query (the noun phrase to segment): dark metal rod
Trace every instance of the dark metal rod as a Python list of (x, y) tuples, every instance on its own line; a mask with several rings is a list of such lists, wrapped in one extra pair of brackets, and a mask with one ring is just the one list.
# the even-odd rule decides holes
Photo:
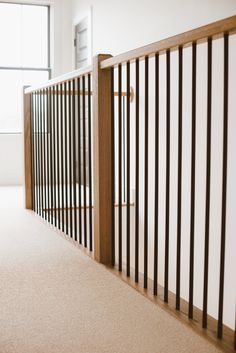
[(40, 210), (41, 217), (43, 217), (44, 201), (44, 195), (43, 188), (44, 190), (43, 177), (43, 135), (42, 118), (43, 113), (42, 110), (42, 92), (40, 89), (40, 102), (39, 106), (40, 110), (39, 119), (40, 119), (39, 124), (40, 122), (40, 166), (41, 172), (40, 176), (41, 182), (41, 212)]
[(189, 280), (189, 306), (188, 315), (191, 320), (193, 317), (193, 298), (194, 276), (194, 239), (195, 233), (194, 235), (195, 229), (195, 180), (196, 146), (196, 58), (196, 52), (197, 50), (196, 43), (193, 43), (192, 46), (192, 122), (191, 155), (191, 201), (190, 222), (190, 247)]
[(87, 186), (86, 184), (87, 180), (86, 175), (87, 163), (86, 152), (87, 146), (86, 142), (87, 138), (86, 127), (86, 109), (85, 90), (85, 76), (83, 76), (82, 79), (82, 85), (83, 97), (82, 95), (83, 101), (83, 149), (83, 190), (84, 214), (84, 247), (87, 247), (87, 211), (86, 206), (87, 202), (86, 197)]
[(178, 68), (179, 73), (178, 90), (178, 164), (177, 197), (177, 243), (176, 264), (176, 310), (180, 310), (180, 292), (181, 270), (181, 239), (182, 205), (182, 123), (183, 101), (183, 48), (179, 47), (178, 53), (179, 57)]
[(144, 164), (145, 162), (144, 169), (144, 288), (147, 288), (148, 284), (148, 155), (149, 151), (148, 140), (149, 118), (149, 56), (145, 57), (145, 127), (144, 132), (145, 136), (144, 145)]
[[(64, 117), (65, 127), (64, 131), (65, 135), (65, 141), (64, 145), (65, 149), (65, 159), (64, 157), (65, 165), (64, 171), (65, 173), (65, 200), (66, 218), (66, 224), (65, 231), (68, 236), (68, 124), (67, 105), (67, 96), (65, 93), (64, 98)], [(64, 92), (66, 92), (67, 88), (67, 84), (65, 81), (64, 86)]]
[[(45, 90), (42, 91), (43, 95), (43, 100), (42, 104), (43, 112), (42, 116), (43, 124), (43, 148), (44, 152), (43, 157), (43, 161), (44, 179), (44, 205), (45, 209), (48, 205), (47, 202), (47, 181), (46, 162), (46, 114), (45, 95)], [(47, 220), (47, 213), (48, 212), (44, 211), (44, 219)]]
[(115, 208), (114, 206), (115, 202), (116, 184), (115, 163), (115, 122), (114, 101), (114, 69), (112, 66), (111, 71), (111, 133), (112, 159), (111, 163), (112, 173), (112, 188), (111, 192), (112, 198), (112, 204), (113, 206), (111, 211), (112, 229), (112, 258), (111, 262), (113, 267), (115, 264)]
[(222, 203), (221, 226), (221, 241), (220, 264), (220, 269), (219, 292), (219, 296), (218, 319), (218, 330), (217, 335), (221, 340), (223, 333), (223, 311), (224, 289), (224, 283), (225, 261), (225, 253), (226, 231), (226, 218), (227, 196), (227, 176), (228, 142), (228, 99), (229, 71), (228, 64), (229, 58), (229, 54), (228, 33), (224, 33), (224, 88), (223, 127), (223, 148), (222, 183)]
[(51, 201), (50, 203), (51, 211), (50, 209), (51, 218), (50, 216), (51, 222), (52, 225), (53, 223), (53, 206), (54, 208), (53, 201), (54, 200), (53, 193), (53, 140), (52, 133), (53, 135), (52, 128), (52, 90), (50, 86), (49, 91), (49, 116), (50, 134), (50, 197)]
[(35, 158), (34, 153), (34, 105), (34, 95), (32, 92), (30, 95), (30, 126), (31, 144), (31, 181), (32, 179), (31, 186), (31, 190), (32, 206), (32, 210), (36, 211), (35, 210), (35, 193), (34, 195), (35, 187), (35, 166), (34, 162)]
[(139, 59), (136, 59), (135, 66), (135, 77), (136, 91), (135, 118), (136, 122), (135, 135), (135, 146), (136, 152), (135, 159), (136, 163), (135, 178), (135, 185), (136, 190), (135, 197), (135, 282), (138, 283), (139, 279)]
[(166, 54), (166, 189), (165, 222), (165, 261), (164, 284), (164, 302), (168, 302), (169, 275), (169, 210), (170, 188), (170, 51), (167, 51)]
[(54, 206), (54, 226), (57, 227), (57, 194), (56, 196), (57, 191), (56, 184), (57, 180), (56, 169), (56, 128), (56, 117), (57, 111), (56, 113), (55, 94), (55, 87), (52, 92), (52, 97), (53, 113), (52, 117), (53, 121), (53, 129), (52, 133), (53, 141), (53, 187), (54, 191), (53, 192), (54, 198), (53, 202)]
[(157, 296), (158, 290), (158, 231), (159, 209), (158, 211), (159, 203), (159, 54), (156, 54), (155, 57), (155, 196), (154, 219), (154, 271), (153, 294)]
[(34, 110), (35, 128), (35, 162), (36, 186), (35, 195), (36, 193), (36, 212), (38, 215), (39, 211), (38, 203), (39, 199), (39, 192), (38, 185), (39, 187), (38, 170), (38, 164), (39, 166), (38, 157), (38, 96), (37, 92), (35, 92), (34, 97)]
[(47, 214), (48, 212), (48, 217), (47, 219), (49, 223), (51, 221), (50, 204), (50, 135), (49, 116), (50, 112), (49, 95), (49, 91), (47, 87), (46, 92), (46, 117), (47, 135), (47, 193), (48, 197), (47, 198), (48, 200), (47, 205), (48, 209)]
[[(63, 233), (65, 229), (64, 224), (65, 220), (64, 207), (64, 131), (63, 126), (64, 128), (64, 121), (63, 123), (64, 118), (63, 109), (63, 96), (61, 93), (60, 100), (60, 116), (61, 120), (60, 125), (61, 128), (60, 133), (61, 138), (60, 139), (60, 143), (61, 169), (61, 212), (62, 212), (61, 216), (62, 220), (62, 231)], [(60, 84), (60, 90), (62, 94), (63, 88), (63, 84)]]
[(119, 181), (118, 192), (119, 193), (118, 198), (118, 221), (119, 227), (118, 252), (119, 253), (118, 260), (119, 266), (119, 271), (122, 271), (122, 68), (121, 63), (118, 67), (118, 170), (119, 178), (118, 176)]
[(56, 88), (56, 99), (57, 113), (56, 117), (57, 135), (57, 146), (56, 144), (57, 150), (57, 197), (58, 215), (58, 228), (61, 229), (61, 211), (60, 192), (60, 154), (59, 150), (60, 142), (60, 133), (59, 126), (60, 118), (59, 113), (60, 115), (59, 104), (59, 85), (57, 85)]
[(73, 230), (72, 205), (73, 207), (72, 200), (72, 164), (73, 166), (72, 159), (72, 122), (71, 117), (72, 119), (71, 108), (71, 81), (69, 81), (68, 84), (69, 97), (68, 108), (68, 126), (69, 138), (68, 136), (69, 148), (68, 168), (69, 174), (69, 188), (70, 212), (69, 210), (70, 218), (70, 236), (72, 239), (73, 235)]
[(203, 308), (202, 327), (207, 329), (207, 318), (208, 296), (208, 276), (209, 254), (209, 240), (210, 218), (210, 190), (211, 182), (210, 184), (211, 177), (210, 179), (211, 173), (211, 126), (212, 104), (212, 38), (208, 38), (208, 67), (207, 90), (207, 141), (206, 164), (206, 189), (205, 212), (205, 243), (204, 266), (204, 273)]
[(92, 135), (91, 126), (91, 76), (89, 73), (87, 78), (88, 80), (88, 163), (89, 183), (89, 243), (90, 251), (94, 250), (93, 249), (93, 238), (92, 217), (92, 140), (91, 133)]
[(38, 202), (38, 214), (41, 216), (41, 178), (41, 143), (40, 145), (41, 140), (41, 136), (40, 121), (40, 91), (38, 91), (38, 98), (37, 111), (38, 129), (38, 197), (39, 195)]
[(73, 194), (74, 212), (74, 240), (77, 241), (77, 201), (76, 182), (76, 126), (75, 103), (75, 80), (73, 80), (72, 83), (72, 122), (73, 140), (73, 144), (72, 142), (73, 148), (73, 174)]
[(127, 76), (127, 103), (126, 101), (127, 107), (126, 129), (126, 161), (127, 165), (126, 166), (127, 172), (126, 176), (127, 202), (127, 207), (126, 209), (127, 213), (126, 226), (127, 246), (127, 275), (129, 278), (130, 274), (130, 64), (131, 63), (127, 62), (126, 72)]
[[(81, 200), (81, 101), (80, 94), (78, 94), (77, 98), (78, 108), (77, 106), (78, 112), (78, 183), (79, 191), (78, 189), (79, 207), (79, 243), (82, 244), (82, 210), (81, 205), (82, 207)], [(77, 82), (78, 88), (79, 93), (80, 91), (80, 78), (78, 78)]]

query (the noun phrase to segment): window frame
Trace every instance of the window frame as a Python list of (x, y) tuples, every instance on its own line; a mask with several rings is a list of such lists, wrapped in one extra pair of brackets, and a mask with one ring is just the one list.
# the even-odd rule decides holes
[[(52, 75), (51, 60), (51, 23), (50, 19), (51, 15), (51, 5), (49, 4), (41, 4), (39, 3), (37, 4), (29, 2), (29, 3), (17, 1), (12, 2), (10, 1), (0, 1), (0, 4), (8, 4), (26, 6), (36, 6), (43, 7), (47, 8), (47, 67), (39, 67), (17, 66), (0, 66), (0, 71), (33, 71), (48, 72), (48, 79), (51, 79)], [(13, 134), (22, 134), (22, 131), (19, 132), (13, 131), (6, 132), (0, 131), (0, 135)]]

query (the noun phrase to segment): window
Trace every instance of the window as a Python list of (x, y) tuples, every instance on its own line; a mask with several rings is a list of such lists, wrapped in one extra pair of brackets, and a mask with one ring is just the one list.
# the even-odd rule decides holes
[(49, 6), (4, 3), (0, 3), (0, 46), (1, 50), (0, 61), (0, 95), (1, 99), (0, 110), (0, 133), (17, 133), (22, 132), (22, 108), (23, 86), (35, 85), (46, 81), (50, 78), (49, 21)]

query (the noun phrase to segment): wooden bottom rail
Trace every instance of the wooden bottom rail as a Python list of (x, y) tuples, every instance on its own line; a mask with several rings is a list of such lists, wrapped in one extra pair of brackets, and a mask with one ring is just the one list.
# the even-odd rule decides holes
[[(139, 273), (139, 283), (136, 283), (134, 279), (135, 278), (135, 274), (133, 269), (131, 269), (131, 276), (127, 277), (125, 271), (121, 272), (118, 270), (118, 266), (113, 267), (105, 266), (108, 270), (140, 293), (145, 297), (153, 302), (169, 313), (187, 326), (192, 328), (196, 333), (205, 338), (213, 344), (218, 348), (227, 353), (231, 353), (235, 352), (234, 347), (234, 331), (227, 326), (223, 325), (223, 333), (224, 331), (223, 339), (217, 339), (217, 320), (212, 317), (208, 315), (208, 328), (203, 330), (202, 325), (202, 310), (194, 306), (193, 307), (194, 318), (189, 320), (188, 315), (188, 307), (189, 305), (187, 301), (181, 298), (180, 301), (180, 306), (181, 310), (176, 310), (175, 307), (176, 302), (176, 298), (174, 293), (168, 290), (169, 303), (164, 302), (164, 287), (158, 285), (158, 295), (153, 295), (153, 280), (148, 279), (148, 289), (144, 289), (143, 286), (144, 277), (142, 273)], [(125, 268), (125, 264), (123, 264), (123, 268)]]
[[(42, 210), (47, 212), (48, 211), (54, 210), (52, 211), (65, 210), (66, 212), (66, 208), (46, 208)], [(70, 207), (69, 206), (68, 211), (71, 210), (77, 209), (79, 210), (80, 208), (79, 207), (73, 208), (75, 207)], [(88, 205), (85, 206), (87, 207), (81, 206), (81, 210), (82, 209), (86, 208), (90, 208), (90, 206)], [(127, 207), (127, 203), (123, 203), (122, 206), (123, 207)], [(135, 204), (133, 203), (129, 203), (129, 206), (133, 206), (133, 208)], [(119, 204), (115, 203), (117, 204), (114, 204), (114, 207), (119, 207)], [(93, 208), (94, 208), (93, 204), (92, 207)]]

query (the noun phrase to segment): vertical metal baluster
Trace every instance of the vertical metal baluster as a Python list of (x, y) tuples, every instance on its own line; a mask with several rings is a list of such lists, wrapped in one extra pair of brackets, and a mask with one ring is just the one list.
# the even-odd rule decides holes
[(127, 182), (126, 186), (127, 192), (127, 213), (126, 226), (127, 226), (126, 230), (127, 234), (126, 233), (127, 239), (127, 275), (129, 278), (130, 274), (130, 64), (131, 63), (127, 62), (127, 92), (127, 112), (126, 131), (127, 137), (126, 135), (127, 143), (126, 153), (127, 173), (127, 178), (126, 182)]
[(86, 159), (86, 138), (87, 140), (86, 131), (86, 111), (85, 88), (85, 76), (82, 77), (83, 102), (82, 107), (83, 105), (83, 189), (84, 217), (84, 247), (87, 247), (87, 209), (86, 190), (87, 187), (86, 182), (86, 164), (87, 166)]
[(54, 226), (57, 227), (57, 191), (56, 184), (57, 180), (56, 169), (56, 129), (56, 121), (55, 123), (56, 117), (56, 106), (55, 102), (56, 90), (54, 85), (53, 87), (52, 101), (53, 103), (53, 113), (52, 117), (53, 121), (53, 177), (54, 182), (53, 185), (54, 192), (53, 190), (54, 199), (53, 204), (54, 202)]
[(181, 209), (182, 211), (182, 122), (183, 100), (183, 48), (179, 46), (178, 54), (179, 52), (179, 61), (178, 63), (179, 67), (178, 69), (179, 73), (178, 92), (178, 179), (177, 184), (178, 182), (177, 199), (177, 243), (176, 264), (176, 310), (180, 310), (180, 283), (181, 277), (180, 279), (181, 273), (181, 234), (182, 214)]
[(90, 251), (94, 250), (93, 249), (93, 242), (92, 213), (92, 151), (91, 124), (91, 76), (92, 75), (88, 74), (88, 144), (89, 164), (88, 168), (89, 172), (89, 235)]
[(118, 250), (119, 254), (118, 258), (119, 266), (119, 271), (122, 271), (122, 66), (123, 65), (119, 64), (118, 69), (118, 121), (118, 164), (119, 181), (118, 194), (119, 192), (118, 200), (119, 208), (118, 210), (119, 214), (118, 219), (119, 227), (119, 231)]
[(115, 200), (116, 188), (115, 179), (116, 181), (115, 172), (115, 122), (114, 101), (114, 69), (112, 66), (111, 71), (111, 137), (112, 143), (111, 141), (112, 149), (112, 167), (111, 165), (112, 171), (112, 194), (112, 208), (111, 212), (112, 226), (112, 266), (116, 265), (115, 264)]
[(205, 243), (204, 266), (204, 277), (203, 304), (203, 308), (202, 327), (207, 329), (207, 318), (208, 296), (208, 275), (209, 253), (209, 239), (210, 217), (210, 191), (211, 181), (210, 183), (211, 177), (211, 126), (212, 104), (212, 38), (208, 38), (208, 67), (207, 90), (207, 138), (206, 167), (206, 189), (205, 212)]
[(75, 80), (73, 80), (72, 83), (72, 120), (73, 140), (73, 168), (73, 193), (74, 213), (74, 240), (77, 241), (77, 203), (76, 184), (76, 123), (75, 118), (76, 120), (75, 109)]
[(79, 77), (77, 81), (78, 99), (78, 109), (77, 107), (78, 111), (78, 187), (79, 209), (79, 243), (82, 244), (82, 213), (81, 190), (81, 106), (80, 87), (80, 79)]
[(67, 105), (67, 93), (68, 95), (67, 88), (67, 84), (65, 81), (64, 86), (64, 94), (65, 92), (64, 99), (64, 112), (65, 130), (65, 160), (65, 169), (64, 167), (65, 175), (65, 200), (66, 218), (66, 233), (68, 236), (68, 162), (67, 164), (68, 158), (68, 149), (67, 151), (68, 143), (68, 127), (67, 129), (68, 124)]
[(47, 215), (47, 178), (46, 159), (46, 108), (45, 101), (46, 103), (45, 96), (46, 92), (44, 88), (43, 91), (43, 112), (42, 116), (43, 120), (43, 137), (44, 153), (43, 157), (44, 163), (44, 200), (44, 219), (47, 220), (48, 220)]
[(36, 211), (37, 215), (39, 213), (38, 200), (39, 200), (38, 189), (39, 182), (38, 181), (38, 142), (38, 103), (38, 95), (36, 91), (34, 94), (34, 115), (35, 125), (34, 123), (35, 129), (35, 175), (36, 173), (35, 183), (36, 187), (35, 191), (36, 203)]
[(157, 296), (158, 290), (158, 233), (159, 209), (158, 211), (159, 199), (159, 55), (158, 52), (155, 56), (155, 197), (154, 220), (154, 275), (153, 294)]
[(166, 53), (166, 199), (165, 222), (165, 272), (164, 277), (165, 275), (164, 284), (164, 301), (168, 303), (168, 297), (169, 275), (169, 210), (170, 188), (170, 52), (169, 49)]
[(195, 170), (196, 148), (196, 43), (193, 43), (192, 46), (192, 135), (191, 168), (191, 207), (190, 230), (190, 255), (189, 278), (189, 312), (188, 314), (189, 318), (193, 318), (193, 297), (194, 275), (194, 242), (195, 220)]
[(32, 207), (32, 210), (36, 211), (35, 210), (35, 197), (34, 193), (35, 187), (35, 176), (34, 159), (35, 161), (34, 152), (34, 105), (33, 107), (34, 101), (34, 97), (33, 93), (31, 93), (30, 98), (30, 104), (31, 108), (30, 115), (30, 121), (31, 127), (30, 125), (31, 141), (31, 181), (32, 179), (31, 188)]
[(57, 209), (58, 217), (57, 215), (58, 221), (58, 228), (61, 229), (61, 219), (60, 200), (60, 154), (59, 150), (60, 142), (59, 132), (60, 134), (59, 127), (59, 120), (60, 122), (59, 116), (60, 112), (59, 107), (59, 85), (57, 85), (56, 88), (56, 104), (57, 108), (56, 110), (57, 112), (56, 117), (57, 135)]
[(145, 142), (144, 161), (145, 165), (144, 166), (144, 288), (147, 288), (148, 284), (148, 158), (149, 148), (148, 144), (149, 116), (149, 57), (145, 57), (145, 132), (144, 130), (145, 137), (144, 144)]
[(61, 155), (60, 153), (61, 157), (61, 209), (62, 227), (62, 231), (63, 233), (65, 229), (64, 225), (65, 221), (64, 206), (64, 128), (63, 130), (65, 117), (63, 114), (63, 94), (65, 94), (65, 92), (63, 92), (63, 85), (61, 82), (60, 87), (60, 121), (61, 119), (60, 124), (61, 128), (60, 133), (61, 139), (60, 137), (61, 149), (60, 147)]
[(50, 134), (50, 198), (51, 200), (50, 204), (51, 224), (53, 224), (53, 199), (54, 201), (53, 192), (53, 138), (52, 119), (52, 89), (50, 86), (49, 91), (49, 116)]
[(68, 119), (69, 125), (68, 129), (69, 135), (68, 142), (69, 140), (69, 157), (68, 159), (69, 163), (68, 167), (69, 173), (69, 190), (70, 210), (70, 236), (72, 239), (73, 235), (73, 231), (72, 206), (73, 208), (72, 199), (72, 134), (71, 127), (72, 129), (71, 118), (71, 81), (69, 81), (68, 84), (68, 97), (69, 101), (68, 108)]
[(228, 33), (224, 33), (224, 93), (223, 130), (223, 145), (222, 180), (222, 203), (221, 226), (221, 240), (220, 263), (220, 271), (219, 294), (218, 322), (218, 330), (217, 335), (221, 340), (223, 333), (223, 310), (224, 288), (224, 283), (225, 261), (225, 253), (226, 231), (226, 218), (227, 196), (227, 176), (228, 142), (228, 99), (229, 71), (228, 64), (229, 58), (228, 37)]
[(40, 145), (41, 140), (40, 136), (41, 132), (40, 127), (40, 91), (38, 91), (38, 98), (37, 96), (38, 104), (37, 116), (38, 124), (38, 193), (39, 197), (38, 204), (38, 213), (41, 217), (41, 152), (41, 143)]
[(49, 90), (47, 87), (46, 92), (46, 117), (47, 135), (47, 193), (48, 197), (47, 204), (48, 222), (51, 222), (50, 202), (50, 135), (49, 116), (50, 112), (49, 95)]
[(40, 174), (41, 182), (41, 217), (43, 217), (44, 205), (44, 194), (43, 190), (44, 186), (43, 181), (43, 135), (42, 118), (43, 113), (42, 110), (42, 92), (40, 89), (40, 105), (39, 103), (40, 111), (40, 116), (39, 114), (40, 120), (40, 156), (40, 160), (41, 176)]
[(135, 195), (135, 282), (138, 283), (139, 279), (139, 59), (136, 59), (135, 65), (136, 95), (135, 117), (136, 121), (135, 136), (135, 145), (136, 153), (135, 158), (136, 162), (135, 181), (136, 194)]

